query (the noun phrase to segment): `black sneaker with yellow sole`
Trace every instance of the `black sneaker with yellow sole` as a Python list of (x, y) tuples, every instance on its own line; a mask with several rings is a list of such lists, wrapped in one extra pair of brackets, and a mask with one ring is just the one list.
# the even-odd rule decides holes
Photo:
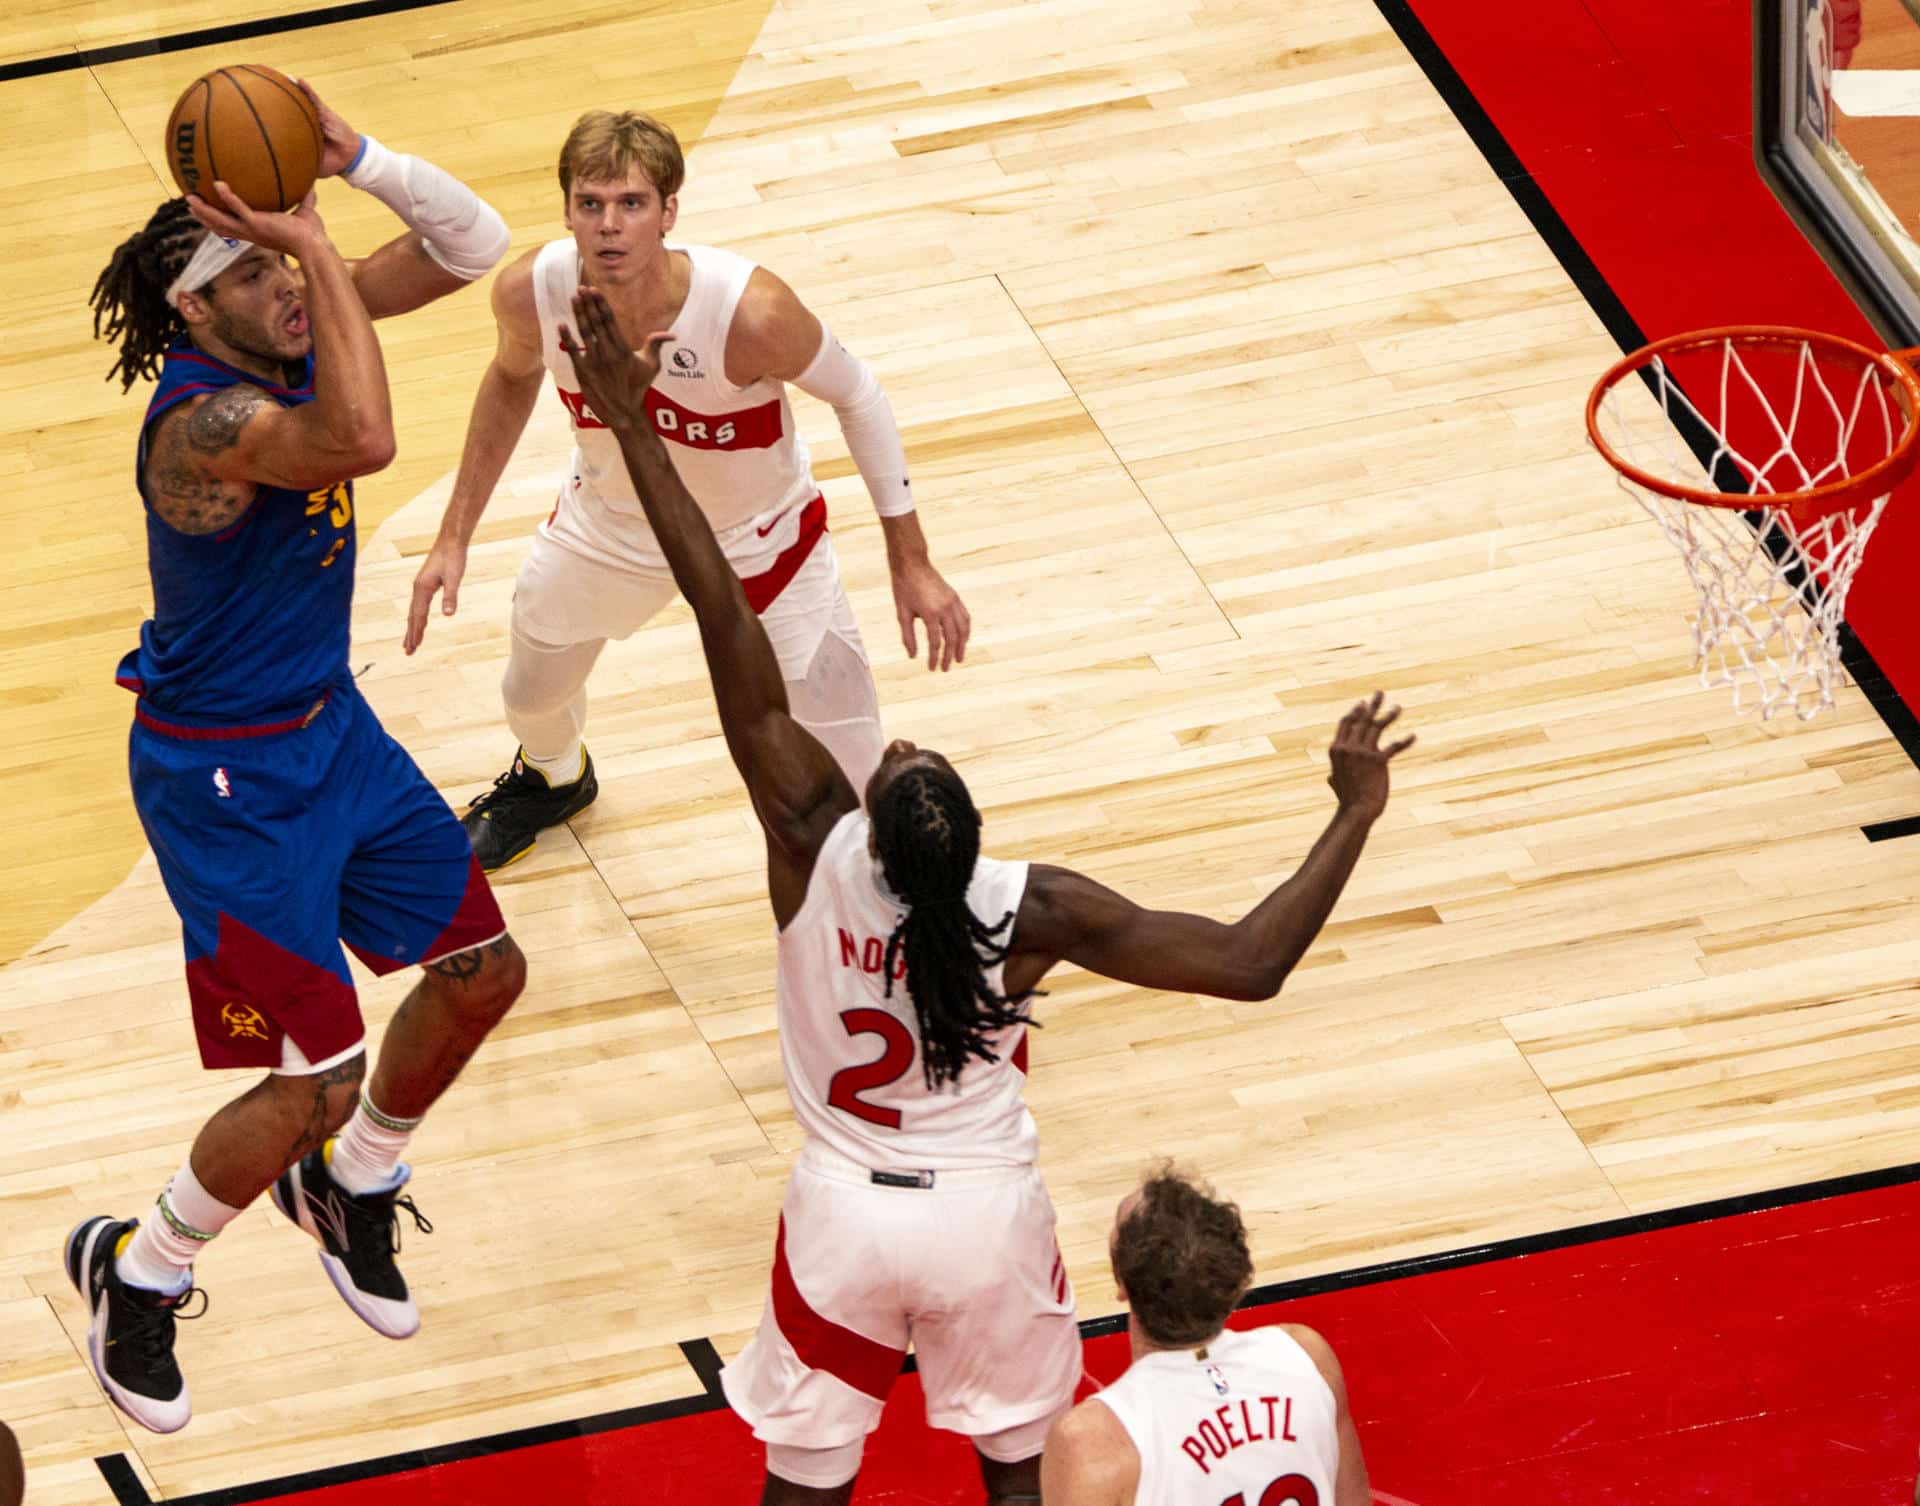
[(518, 751), (510, 769), (496, 778), (492, 788), (474, 799), (462, 821), (483, 871), (493, 872), (518, 860), (532, 850), (539, 831), (566, 821), (589, 806), (597, 796), (598, 786), (591, 757), (583, 748), (581, 774), (568, 784), (554, 785)]

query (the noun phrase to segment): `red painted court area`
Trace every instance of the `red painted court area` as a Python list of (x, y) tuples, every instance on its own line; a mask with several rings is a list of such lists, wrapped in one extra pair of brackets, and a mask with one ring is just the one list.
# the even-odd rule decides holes
[[(1645, 1505), (1649, 1502), (1795, 1506), (1821, 1501), (1900, 1506), (1911, 1499), (1920, 1429), (1920, 1273), (1920, 1182), (1385, 1281), (1245, 1311), (1235, 1326), (1297, 1320), (1321, 1328), (1341, 1354), (1379, 1500), (1421, 1506)], [(706, 1506), (757, 1500), (761, 1450), (729, 1412), (715, 1411), (282, 1498), (306, 1506), (603, 1506)], [(883, 1427), (870, 1444), (857, 1501), (909, 1506), (977, 1506), (981, 1493), (966, 1444), (924, 1428), (914, 1376), (897, 1384)], [(1125, 1337), (1090, 1340), (1086, 1368), (1094, 1381), (1111, 1380), (1126, 1364)]]

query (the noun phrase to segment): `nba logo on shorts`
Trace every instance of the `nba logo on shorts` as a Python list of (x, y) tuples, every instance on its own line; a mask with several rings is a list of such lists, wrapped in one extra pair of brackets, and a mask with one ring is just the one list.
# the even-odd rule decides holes
[(227, 772), (224, 767), (217, 767), (213, 772), (212, 779), (218, 796), (222, 798), (231, 798), (232, 793)]

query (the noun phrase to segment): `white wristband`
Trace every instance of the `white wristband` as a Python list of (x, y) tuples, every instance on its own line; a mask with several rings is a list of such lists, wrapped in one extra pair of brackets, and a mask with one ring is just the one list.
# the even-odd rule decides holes
[(501, 216), (471, 189), (445, 171), (410, 154), (394, 153), (370, 135), (363, 135), (359, 153), (342, 175), (345, 181), (381, 200), (411, 229), (421, 234), (424, 248), (436, 263), (457, 277), (471, 281), (485, 274), (505, 255), (511, 236)]

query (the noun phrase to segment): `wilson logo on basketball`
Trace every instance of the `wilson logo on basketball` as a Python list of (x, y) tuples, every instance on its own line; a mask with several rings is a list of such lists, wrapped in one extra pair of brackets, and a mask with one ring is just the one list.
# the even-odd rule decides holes
[[(668, 442), (696, 449), (729, 451), (772, 447), (783, 438), (783, 425), (779, 401), (773, 401), (756, 408), (719, 415), (707, 415), (680, 405), (650, 389), (644, 401), (655, 431)], [(580, 393), (558, 387), (559, 394), (577, 429), (603, 429), (607, 427)]]

